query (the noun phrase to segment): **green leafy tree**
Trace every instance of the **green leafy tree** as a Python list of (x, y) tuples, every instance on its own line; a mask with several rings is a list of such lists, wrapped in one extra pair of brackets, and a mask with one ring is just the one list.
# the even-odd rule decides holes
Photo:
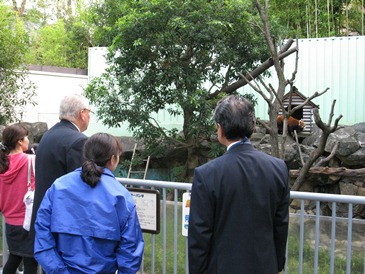
[(93, 33), (93, 41), (95, 41), (95, 45), (101, 47), (105, 46), (107, 47), (111, 45), (113, 41), (114, 37), (118, 36), (118, 28), (115, 28), (115, 25), (118, 19), (129, 14), (130, 11), (133, 12), (133, 10), (129, 10), (133, 3), (133, 0), (113, 1), (115, 0), (105, 0), (103, 1), (91, 1), (87, 16), (88, 22), (92, 27)]
[(21, 121), (22, 115), (24, 111), (24, 107), (28, 104), (36, 104), (32, 99), (35, 93), (35, 86), (28, 78), (27, 70), (23, 63), (25, 59), (24, 54), (29, 48), (28, 37), (22, 22), (14, 13), (10, 8), (0, 3), (0, 95), (0, 124), (7, 124), (12, 122)]
[(64, 22), (60, 19), (56, 24), (48, 25), (41, 27), (37, 36), (33, 41), (33, 48), (37, 48), (32, 52), (36, 53), (36, 59), (29, 61), (33, 64), (67, 67), (68, 62), (67, 53), (69, 50), (70, 40), (68, 36), (66, 31)]
[(88, 48), (93, 46), (92, 31), (93, 26), (89, 24), (90, 10), (84, 3), (84, 1), (61, 1), (39, 0), (36, 6), (31, 6), (27, 11), (22, 18), (30, 35), (31, 50), (26, 54), (27, 64), (67, 67), (87, 69)]
[(91, 45), (89, 31), (83, 24), (79, 17), (65, 21), (59, 20), (54, 24), (45, 25), (35, 32), (32, 33), (32, 49), (27, 56), (27, 61), (29, 64), (42, 65), (77, 68), (87, 68), (88, 49)]
[[(135, 136), (144, 140), (151, 155), (160, 155), (165, 147), (187, 149), (188, 160), (186, 164), (187, 176), (191, 177), (193, 169), (198, 165), (205, 151), (203, 145), (207, 140), (211, 142), (211, 134), (215, 129), (212, 119), (212, 111), (217, 101), (227, 93), (219, 92), (239, 78), (238, 73), (250, 71), (268, 57), (263, 37), (253, 28), (252, 21), (256, 20), (251, 1), (216, 1), (196, 0), (192, 1), (180, 0), (160, 0), (158, 1), (124, 1), (118, 16), (114, 6), (112, 15), (116, 16), (113, 21), (108, 14), (103, 14), (103, 18), (108, 17), (109, 26), (103, 25), (111, 31), (106, 34), (108, 40), (113, 35), (113, 41), (108, 57), (110, 68), (102, 77), (94, 79), (87, 89), (86, 94), (92, 103), (98, 106), (97, 114), (104, 123), (110, 126), (115, 126), (122, 122), (128, 122), (130, 128)], [(172, 115), (182, 115), (183, 123), (181, 134), (176, 128), (169, 130), (160, 126), (153, 114), (165, 109)], [(105, 6), (112, 3), (106, 0)], [(103, 6), (105, 11), (111, 9)]]
[[(348, 21), (347, 21), (345, 26), (347, 27), (348, 25), (349, 29), (349, 32), (353, 32), (357, 34), (364, 35), (364, 25), (365, 23), (364, 18), (365, 12), (364, 1), (362, 0), (354, 0), (347, 6), (348, 10)], [(346, 8), (345, 11), (346, 13)]]
[(347, 36), (349, 32), (356, 32), (361, 33), (362, 17), (364, 7), (362, 7), (364, 1), (356, 0), (333, 0), (329, 1), (309, 0), (288, 0), (284, 1), (280, 0), (271, 0), (270, 5), (271, 23), (274, 24), (276, 23), (282, 26), (283, 37), (291, 37), (298, 36), (298, 38), (324, 37), (333, 36)]

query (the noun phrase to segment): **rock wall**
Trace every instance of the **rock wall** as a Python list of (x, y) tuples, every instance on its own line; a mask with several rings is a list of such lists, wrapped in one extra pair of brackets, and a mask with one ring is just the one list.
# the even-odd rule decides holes
[[(32, 123), (24, 122), (22, 123), (29, 131), (29, 136), (28, 134), (29, 143), (31, 144), (35, 143), (39, 143), (40, 140), (43, 135), (48, 129), (47, 123), (43, 122), (38, 122)], [(0, 141), (2, 141), (2, 133), (5, 127), (4, 125), (0, 125)]]
[[(344, 167), (352, 169), (365, 167), (365, 123), (361, 123), (350, 126), (343, 126), (330, 135), (326, 144), (325, 151), (322, 156), (318, 161), (328, 156), (336, 142), (338, 142), (338, 148), (333, 158), (327, 165), (331, 167)], [(315, 175), (314, 179), (308, 176), (308, 179), (312, 184), (304, 184), (301, 191), (307, 191), (323, 193), (345, 194), (350, 195), (365, 195), (365, 178), (356, 178), (335, 176)], [(303, 138), (299, 146), (301, 151), (304, 162), (308, 159), (311, 152), (317, 147), (322, 131), (314, 126), (312, 133)], [(286, 146), (285, 161), (289, 169), (301, 169), (301, 164), (300, 155), (298, 151), (298, 144), (288, 136)], [(258, 127), (251, 139), (252, 143), (258, 149), (270, 154), (271, 152), (270, 138), (263, 128)], [(38, 143), (44, 133), (48, 129), (46, 123), (42, 122), (34, 123), (23, 123), (29, 130), (29, 137), (30, 143)], [(130, 137), (121, 137), (126, 158), (129, 158), (136, 142), (134, 138)], [(2, 133), (4, 126), (0, 126), (0, 141)], [(142, 144), (138, 144), (139, 149), (143, 149)]]
[[(338, 142), (338, 147), (334, 156), (328, 163), (327, 166), (332, 167), (344, 167), (350, 169), (357, 169), (365, 167), (365, 123), (360, 123), (350, 126), (343, 126), (330, 135), (327, 141), (323, 155), (317, 161), (317, 162), (331, 154), (333, 146)], [(308, 174), (304, 183), (299, 191), (322, 193), (365, 196), (365, 178), (352, 177), (348, 176), (312, 175)], [(319, 128), (314, 127), (313, 132), (309, 135), (303, 138), (300, 144), (300, 148), (304, 162), (308, 159), (311, 152), (318, 146), (322, 132)], [(286, 146), (285, 161), (290, 169), (299, 169), (302, 167), (298, 148), (298, 144), (292, 139), (288, 137)], [(270, 138), (263, 128), (259, 128), (252, 138), (252, 142), (255, 147), (270, 154), (271, 148), (269, 142)], [(365, 206), (361, 205), (354, 205), (354, 217), (365, 219)], [(322, 215), (330, 216), (332, 212), (332, 207), (331, 203), (322, 203), (321, 206)], [(348, 209), (347, 205), (337, 204), (337, 212), (338, 216), (347, 217), (348, 213)], [(315, 203), (307, 201), (305, 205), (307, 213), (315, 213)], [(294, 211), (300, 208), (299, 201), (293, 201), (291, 206)], [(294, 184), (295, 178), (289, 178), (290, 185)]]
[[(352, 126), (343, 126), (330, 135), (327, 141), (324, 153), (317, 161), (328, 156), (331, 152), (334, 145), (338, 142), (338, 148), (333, 158), (328, 164), (329, 167), (345, 167), (351, 169), (365, 168), (365, 123), (360, 123)], [(308, 175), (307, 180), (299, 191), (311, 192), (365, 196), (365, 178), (354, 178), (347, 176)], [(301, 138), (300, 149), (304, 162), (308, 159), (311, 152), (317, 147), (322, 131), (315, 126), (312, 133)], [(285, 161), (289, 169), (301, 169), (301, 162), (298, 144), (288, 136), (286, 146)], [(271, 153), (270, 136), (266, 133), (264, 128), (258, 127), (256, 131), (252, 136), (251, 141), (256, 148), (269, 154)], [(29, 136), (30, 144), (39, 142), (42, 136), (48, 129), (46, 123), (40, 122), (34, 123), (23, 123), (29, 130)], [(131, 137), (121, 137), (124, 150), (124, 158), (130, 160), (136, 140)], [(365, 219), (365, 206), (359, 205), (354, 205), (354, 217)], [(332, 211), (332, 203), (321, 203), (321, 214), (330, 216)], [(347, 205), (337, 204), (337, 216), (347, 217), (348, 212)], [(315, 213), (315, 203), (310, 201), (306, 201), (305, 208), (308, 214)], [(182, 157), (176, 152), (171, 152), (165, 161), (170, 162), (172, 161), (171, 157)], [(301, 208), (296, 200), (291, 205), (293, 212)], [(1, 141), (2, 132), (5, 126), (0, 126), (0, 139)], [(290, 178), (289, 184), (294, 184), (295, 178)], [(143, 144), (139, 143), (138, 148), (143, 150)], [(159, 159), (153, 162), (163, 162), (163, 159)]]
[[(45, 122), (36, 122), (34, 123), (25, 122), (21, 123), (29, 130), (29, 136), (28, 134), (29, 142), (30, 144), (37, 143), (39, 143), (43, 135), (48, 129), (47, 123)], [(136, 142), (134, 138), (132, 137), (123, 137), (122, 140), (123, 148), (128, 157), (133, 151), (134, 146)], [(2, 141), (2, 133), (5, 127), (4, 125), (0, 125), (0, 141)], [(141, 145), (139, 142), (138, 146), (140, 147)]]

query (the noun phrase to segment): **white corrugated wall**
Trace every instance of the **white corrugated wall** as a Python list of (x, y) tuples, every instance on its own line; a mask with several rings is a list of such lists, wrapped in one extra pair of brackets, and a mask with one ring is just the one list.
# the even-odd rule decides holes
[[(306, 96), (311, 96), (315, 91), (322, 92), (327, 88), (331, 88), (323, 95), (313, 100), (313, 103), (319, 105), (320, 114), (324, 122), (328, 121), (330, 111), (333, 100), (337, 100), (334, 111), (334, 118), (337, 118), (340, 114), (344, 115), (339, 124), (348, 125), (363, 122), (365, 122), (364, 100), (365, 86), (365, 36), (358, 36), (354, 37), (341, 37), (310, 39), (301, 39), (298, 41), (299, 49), (299, 58), (298, 71), (296, 76), (295, 85), (302, 94)], [(259, 104), (256, 108), (257, 116), (263, 119), (268, 119), (266, 102), (258, 95), (259, 100)], [(295, 64), (295, 53), (285, 59), (285, 74), (289, 80)], [(264, 81), (273, 84), (275, 89), (277, 85), (277, 81), (275, 76)], [(242, 90), (254, 92), (250, 87), (246, 86)]]
[[(320, 107), (319, 111), (323, 121), (327, 123), (333, 100), (337, 100), (334, 111), (334, 119), (343, 114), (340, 124), (353, 124), (365, 121), (364, 99), (365, 87), (365, 36), (357, 36), (355, 37), (338, 37), (307, 39), (302, 39), (298, 40), (299, 52), (299, 61), (295, 84), (299, 91), (305, 96), (309, 96), (317, 91), (321, 92), (329, 87), (329, 91), (320, 97), (314, 99), (312, 102)], [(106, 51), (106, 48), (90, 48), (89, 53), (89, 79), (95, 76), (99, 76), (106, 66), (103, 55)], [(257, 93), (258, 103), (256, 110), (256, 115), (262, 119), (268, 119), (266, 102)], [(288, 79), (290, 78), (295, 66), (295, 54), (285, 58), (285, 74)], [(278, 82), (274, 73), (271, 78), (267, 78), (264, 82), (269, 83), (276, 87)], [(248, 85), (241, 89), (245, 92), (255, 93)], [(166, 119), (166, 112), (159, 118)], [(183, 120), (173, 119), (175, 123)]]

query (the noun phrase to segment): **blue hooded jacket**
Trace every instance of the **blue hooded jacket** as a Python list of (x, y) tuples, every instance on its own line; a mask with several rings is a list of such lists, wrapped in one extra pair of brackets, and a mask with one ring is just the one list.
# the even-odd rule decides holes
[(118, 269), (118, 273), (135, 273), (139, 270), (142, 259), (144, 244), (142, 233), (137, 215), (134, 201), (128, 190), (117, 181), (111, 171), (105, 168), (100, 180), (96, 187), (92, 188), (81, 179), (81, 168), (80, 168), (57, 179), (47, 192), (38, 211), (35, 226), (36, 233), (34, 250), (36, 259), (47, 274), (58, 273), (107, 273), (114, 274)]

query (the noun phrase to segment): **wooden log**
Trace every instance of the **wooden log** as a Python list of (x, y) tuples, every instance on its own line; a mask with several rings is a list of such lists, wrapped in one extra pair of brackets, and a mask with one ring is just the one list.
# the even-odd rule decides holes
[[(309, 169), (308, 174), (311, 175), (317, 174), (320, 175), (332, 175), (337, 176), (356, 177), (360, 177), (364, 178), (365, 174), (365, 168), (355, 169), (350, 169), (343, 167), (313, 167)], [(292, 178), (294, 178), (298, 177), (300, 170), (290, 170), (288, 175)]]

